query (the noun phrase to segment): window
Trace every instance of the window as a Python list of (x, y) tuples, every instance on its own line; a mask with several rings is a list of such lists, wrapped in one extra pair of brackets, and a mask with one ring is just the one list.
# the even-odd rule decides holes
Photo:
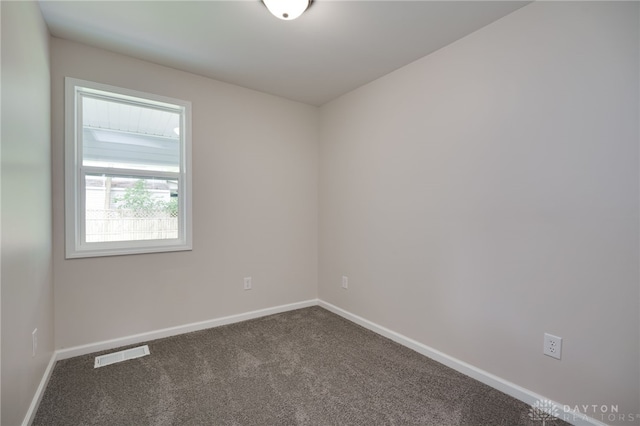
[(65, 78), (65, 117), (66, 123), (65, 168), (66, 258), (72, 258), (186, 250), (191, 250), (191, 135), (190, 102), (69, 78)]

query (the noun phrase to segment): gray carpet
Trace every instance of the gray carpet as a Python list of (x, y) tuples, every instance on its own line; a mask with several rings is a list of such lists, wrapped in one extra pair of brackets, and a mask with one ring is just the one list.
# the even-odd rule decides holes
[[(59, 361), (56, 365), (33, 425), (439, 425), (541, 425), (540, 421), (530, 420), (528, 406), (500, 392), (346, 320), (319, 307), (312, 307), (235, 324), (148, 342), (151, 355), (96, 369), (93, 365), (95, 354)], [(558, 425), (567, 423), (546, 421), (546, 425)]]

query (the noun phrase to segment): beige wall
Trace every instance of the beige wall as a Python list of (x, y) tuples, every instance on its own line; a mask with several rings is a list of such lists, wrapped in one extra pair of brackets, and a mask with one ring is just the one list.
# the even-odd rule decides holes
[[(639, 215), (638, 154), (639, 80), (638, 3), (544, 2), (531, 4), (465, 38), (324, 106), (320, 165), (320, 229), (319, 298), (514, 383), (565, 404), (618, 404), (620, 413), (639, 413)], [(564, 337), (562, 361), (541, 354), (544, 331)], [(349, 276), (349, 290), (341, 290), (341, 275)]]
[[(50, 120), (49, 36), (36, 2), (1, 2), (1, 85), (2, 89), (1, 172), (1, 329), (2, 338), (1, 355), (1, 425), (16, 425), (22, 422), (53, 352), (53, 295), (51, 265), (51, 195)], [(36, 356), (32, 356), (32, 330), (38, 328), (38, 348)]]
[[(53, 217), (56, 347), (60, 349), (316, 298), (317, 292), (317, 161), (318, 112), (316, 108), (87, 46), (52, 38)], [(89, 80), (192, 101), (193, 116), (193, 251), (69, 260), (64, 260), (63, 161), (63, 85), (65, 76)], [(244, 276), (253, 276), (253, 291), (243, 291)]]

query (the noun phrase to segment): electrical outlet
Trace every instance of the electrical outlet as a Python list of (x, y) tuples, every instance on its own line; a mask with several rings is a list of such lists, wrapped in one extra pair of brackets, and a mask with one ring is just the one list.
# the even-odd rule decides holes
[(348, 277), (346, 276), (342, 276), (342, 288), (344, 289), (348, 289)]
[(34, 356), (36, 355), (37, 347), (37, 328), (35, 328), (32, 333), (32, 356)]
[(546, 333), (544, 335), (544, 343), (543, 352), (544, 354), (557, 359), (561, 359), (562, 339), (563, 338)]
[(252, 278), (250, 277), (245, 277), (244, 280), (244, 290), (251, 290), (252, 288)]

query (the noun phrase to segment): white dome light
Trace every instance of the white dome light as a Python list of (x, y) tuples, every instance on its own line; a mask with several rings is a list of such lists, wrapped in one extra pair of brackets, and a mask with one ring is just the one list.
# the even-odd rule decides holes
[(306, 10), (310, 3), (310, 0), (263, 0), (263, 2), (272, 14), (282, 20), (292, 20), (297, 18)]

